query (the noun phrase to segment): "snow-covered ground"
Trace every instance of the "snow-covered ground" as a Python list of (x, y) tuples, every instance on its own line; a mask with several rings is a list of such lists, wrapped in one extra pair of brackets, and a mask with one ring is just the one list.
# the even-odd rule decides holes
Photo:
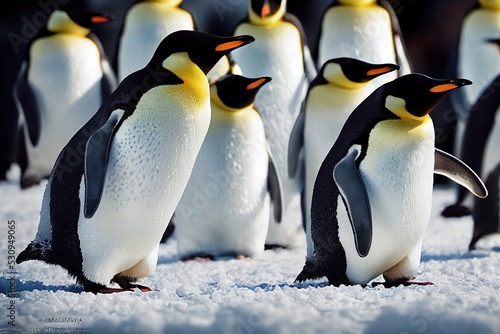
[[(15, 247), (18, 255), (32, 239), (36, 232), (44, 184), (22, 192), (15, 181), (0, 182), (0, 303), (1, 307), (0, 332), (13, 333), (18, 332), (127, 333), (312, 333), (500, 333), (500, 237), (496, 236), (478, 243), (482, 250), (466, 252), (472, 231), (471, 217), (445, 220), (439, 216), (440, 210), (454, 198), (451, 189), (439, 188), (435, 190), (433, 213), (424, 242), (420, 272), (416, 280), (434, 282), (433, 286), (416, 286), (391, 288), (350, 286), (332, 287), (321, 281), (298, 284), (292, 283), (304, 264), (304, 249), (266, 251), (260, 258), (252, 260), (225, 259), (209, 262), (180, 262), (177, 257), (175, 239), (160, 247), (159, 264), (155, 274), (141, 282), (155, 290), (148, 293), (138, 291), (104, 295), (85, 293), (63, 269), (32, 260), (17, 266), (16, 282), (17, 298), (8, 298), (9, 286), (7, 236), (8, 221), (15, 221)], [(9, 308), (13, 300), (15, 308), (15, 327), (8, 324)]]

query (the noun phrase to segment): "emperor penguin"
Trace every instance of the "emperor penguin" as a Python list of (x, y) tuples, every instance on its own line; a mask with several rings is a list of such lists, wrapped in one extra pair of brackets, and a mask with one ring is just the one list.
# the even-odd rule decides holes
[(142, 69), (125, 78), (92, 118), (75, 135), (63, 149), (49, 178), (42, 202), (41, 217), (36, 238), (17, 256), (17, 264), (29, 260), (39, 260), (63, 267), (82, 284), (85, 291), (98, 292), (119, 292), (137, 287), (146, 292), (149, 288), (131, 283), (152, 274), (156, 267), (159, 242), (184, 190), (210, 123), (210, 105), (209, 86), (205, 75), (223, 55), (254, 40), (250, 35), (225, 38), (194, 31), (178, 31), (167, 36), (160, 44), (148, 64)]
[(256, 77), (269, 76), (274, 79), (262, 89), (256, 98), (255, 105), (262, 117), (267, 138), (283, 185), (284, 201), (283, 219), (281, 224), (276, 224), (271, 214), (270, 219), (270, 224), (266, 241), (267, 246), (295, 247), (304, 242), (304, 233), (301, 222), (300, 205), (300, 193), (302, 189), (300, 178), (289, 179), (287, 169), (287, 150), (289, 138), (295, 121), (300, 111), (301, 104), (306, 95), (308, 84), (316, 76), (316, 70), (309, 51), (304, 33), (298, 20), (290, 14), (286, 13), (286, 0), (249, 0), (248, 11), (248, 16), (236, 26), (234, 34), (248, 34), (256, 37), (256, 42), (250, 46), (243, 52), (236, 51), (232, 55), (245, 76)]
[(461, 98), (457, 105), (457, 109), (459, 118), (459, 130), (463, 132), (470, 108), (479, 97), (484, 89), (495, 77), (500, 71), (500, 59), (497, 46), (488, 42), (489, 40), (500, 39), (500, 0), (479, 0), (476, 5), (465, 17), (462, 23), (459, 42), (457, 70), (459, 76), (470, 78), (470, 80), (475, 84), (460, 91), (461, 94), (453, 94)]
[(210, 126), (187, 185), (177, 208), (175, 216), (177, 248), (179, 257), (183, 260), (198, 257), (234, 256), (239, 257), (254, 257), (263, 252), (269, 223), (270, 200), (273, 202), (273, 216), (277, 222), (281, 221), (281, 183), (266, 141), (262, 120), (253, 104), (257, 92), (272, 79), (265, 77), (252, 79), (237, 75), (229, 75), (218, 80), (211, 87), (211, 102), (212, 116)]
[(195, 30), (195, 23), (193, 17), (190, 12), (180, 7), (182, 0), (145, 0), (134, 3), (126, 12), (121, 34), (119, 38), (119, 45), (117, 46), (116, 63), (117, 72), (119, 81), (133, 72), (142, 68), (147, 64), (151, 55), (165, 36), (175, 31), (182, 30)]
[[(485, 177), (491, 173), (500, 159), (500, 155), (498, 152), (498, 146), (500, 142), (500, 126), (496, 120), (500, 103), (500, 72), (497, 76), (484, 90), (470, 110), (465, 127), (460, 153), (461, 160), (471, 167), (480, 177)], [(441, 215), (445, 217), (459, 217), (471, 214), (473, 202), (469, 200), (468, 192), (462, 187), (458, 186), (457, 190), (455, 203), (447, 207), (442, 211)], [(483, 202), (483, 200), (477, 200), (474, 202)]]
[(14, 97), (23, 120), (19, 135), (18, 152), (18, 161), (22, 173), (20, 183), (22, 189), (38, 184), (44, 178), (48, 177), (61, 150), (76, 132), (93, 116), (95, 112), (116, 87), (116, 79), (99, 41), (91, 31), (95, 25), (111, 21), (111, 17), (107, 14), (85, 11), (73, 4), (61, 6), (51, 14), (46, 25), (30, 43), (26, 59), (22, 65), (14, 89)]
[(392, 73), (371, 81), (372, 91), (384, 83), (393, 80), (399, 75), (405, 75), (412, 72), (412, 67), (397, 17), (393, 9), (387, 0), (334, 0), (326, 9), (321, 19), (321, 26), (317, 44), (317, 66), (319, 67), (330, 59), (340, 57), (351, 57), (371, 63), (393, 63), (400, 66), (400, 71)]
[(290, 138), (288, 158), (289, 175), (294, 178), (299, 162), (301, 149), (304, 149), (304, 169), (305, 175), (303, 201), (303, 217), (306, 228), (307, 244), (307, 255), (312, 257), (312, 247), (310, 221), (311, 202), (314, 184), (317, 174), (322, 163), (338, 136), (349, 115), (366, 97), (372, 93), (371, 86), (366, 83), (381, 75), (397, 70), (399, 66), (392, 64), (372, 64), (351, 58), (335, 58), (328, 61), (322, 66), (317, 77), (311, 83), (303, 107), (296, 121)]
[(419, 74), (410, 74), (398, 78), (378, 88), (357, 107), (348, 118), (339, 136), (321, 165), (314, 187), (311, 210), (311, 233), (313, 245), (313, 256), (306, 259), (306, 263), (296, 281), (326, 276), (331, 285), (367, 284), (382, 273), (388, 286), (408, 283), (417, 273), (421, 254), (422, 240), (430, 217), (433, 186), (433, 173), (443, 174), (462, 184), (482, 198), (487, 196), (487, 190), (478, 176), (465, 164), (453, 156), (435, 148), (434, 129), (429, 113), (451, 90), (472, 83), (464, 79), (435, 79)]

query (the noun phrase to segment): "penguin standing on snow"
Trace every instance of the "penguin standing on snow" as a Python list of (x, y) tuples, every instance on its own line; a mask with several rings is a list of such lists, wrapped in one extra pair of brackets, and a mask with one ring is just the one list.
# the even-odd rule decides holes
[(366, 83), (381, 75), (398, 69), (398, 65), (388, 64), (371, 64), (351, 58), (336, 58), (326, 62), (322, 67), (317, 77), (311, 82), (305, 102), (294, 126), (290, 139), (288, 159), (288, 164), (290, 177), (294, 177), (298, 167), (300, 151), (304, 148), (305, 179), (304, 183), (303, 214), (305, 221), (307, 241), (307, 255), (312, 257), (312, 243), (310, 239), (310, 210), (314, 183), (321, 164), (336, 140), (345, 122), (352, 111), (372, 92), (371, 87)]
[(269, 223), (270, 200), (274, 205), (273, 216), (277, 222), (281, 221), (281, 184), (266, 142), (262, 120), (253, 105), (255, 96), (261, 87), (270, 81), (269, 77), (251, 79), (237, 75), (230, 75), (215, 82), (211, 87), (212, 115), (210, 127), (195, 164), (190, 179), (177, 208), (175, 218), (178, 253), (181, 258), (224, 256), (255, 257), (263, 251)]
[[(385, 0), (334, 0), (325, 11), (321, 20), (321, 26), (317, 46), (317, 63), (319, 67), (330, 59), (340, 57), (351, 57), (371, 63), (393, 63), (400, 66), (399, 76), (412, 73), (412, 68), (397, 18), (389, 2)], [(399, 74), (395, 73), (371, 81), (372, 91), (381, 85), (396, 78)]]
[(300, 205), (300, 193), (302, 186), (298, 177), (294, 179), (289, 179), (287, 169), (287, 150), (289, 138), (295, 121), (299, 113), (301, 104), (306, 94), (309, 82), (316, 76), (316, 70), (309, 51), (303, 31), (297, 19), (293, 16), (286, 13), (286, 0), (249, 0), (248, 17), (235, 27), (235, 34), (248, 34), (256, 37), (256, 42), (243, 52), (234, 52), (233, 56), (245, 76), (256, 77), (269, 76), (274, 79), (262, 89), (256, 98), (255, 105), (262, 117), (267, 138), (277, 166), (278, 172), (283, 183), (284, 201), (283, 224), (275, 224), (274, 218), (270, 216), (270, 223), (266, 245), (271, 246), (295, 246), (305, 239), (301, 224)]
[(326, 276), (330, 284), (365, 284), (382, 273), (388, 285), (406, 283), (415, 276), (419, 264), (423, 237), (430, 217), (433, 185), (433, 173), (443, 174), (466, 186), (478, 196), (485, 197), (488, 192), (475, 173), (458, 159), (434, 147), (434, 128), (429, 113), (444, 97), (448, 92), (472, 82), (462, 79), (437, 80), (418, 74), (411, 74), (399, 78), (380, 87), (359, 105), (348, 118), (337, 140), (321, 165), (314, 187), (311, 212), (311, 233), (313, 245), (313, 256), (308, 258), (302, 272), (297, 276), (298, 281)]
[(36, 184), (49, 175), (60, 151), (73, 135), (88, 121), (103, 102), (116, 87), (116, 80), (97, 37), (90, 32), (94, 25), (111, 21), (107, 14), (83, 11), (70, 3), (70, 5), (62, 6), (51, 14), (46, 25), (30, 43), (26, 60), (22, 65), (14, 90), (17, 105), (24, 119), (19, 136), (18, 161), (21, 168), (21, 187), (26, 188)]
[[(162, 41), (147, 66), (124, 79), (91, 120), (73, 137), (60, 154), (50, 178), (43, 198), (40, 223), (36, 237), (17, 258), (18, 264), (28, 260), (39, 260), (62, 266), (83, 285), (85, 291), (100, 292), (112, 292), (128, 290), (136, 286), (130, 282), (153, 273), (156, 267), (158, 246), (161, 237), (181, 197), (210, 123), (210, 106), (209, 87), (205, 75), (223, 55), (254, 40), (251, 36), (225, 38), (194, 31), (180, 31), (171, 34)], [(117, 283), (122, 289), (112, 288), (111, 283)], [(146, 292), (147, 287), (137, 286)]]
[(142, 68), (146, 65), (154, 51), (165, 36), (175, 31), (182, 30), (195, 30), (195, 24), (192, 15), (184, 9), (180, 8), (182, 0), (144, 0), (133, 4), (125, 13), (124, 23), (117, 50), (116, 63), (118, 78), (120, 81), (131, 73)]

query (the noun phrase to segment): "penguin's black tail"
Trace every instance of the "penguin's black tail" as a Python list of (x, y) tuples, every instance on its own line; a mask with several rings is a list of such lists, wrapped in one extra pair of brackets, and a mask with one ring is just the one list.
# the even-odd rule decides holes
[(25, 261), (32, 260), (38, 260), (46, 262), (51, 264), (52, 254), (51, 246), (48, 240), (41, 243), (32, 241), (18, 256), (16, 259), (16, 263), (19, 264)]

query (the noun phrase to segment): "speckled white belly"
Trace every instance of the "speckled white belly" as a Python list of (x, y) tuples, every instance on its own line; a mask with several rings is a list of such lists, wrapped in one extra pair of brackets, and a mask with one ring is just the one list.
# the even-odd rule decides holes
[[(81, 210), (78, 229), (83, 258), (83, 271), (86, 277), (93, 281), (108, 284), (114, 275), (131, 267), (151, 253), (158, 244), (182, 194), (207, 131), (210, 120), (210, 108), (208, 102), (196, 111), (181, 99), (170, 99), (165, 103), (165, 96), (178, 96), (180, 91), (173, 91), (175, 86), (161, 86), (148, 91), (141, 99), (134, 114), (127, 118), (113, 138), (105, 187), (99, 207), (92, 219), (85, 219)], [(80, 198), (84, 198), (84, 186), (82, 182)]]
[[(366, 257), (362, 258), (356, 253), (352, 229), (343, 203), (340, 197), (338, 203), (339, 237), (346, 254), (347, 264), (347, 276), (352, 283), (366, 284), (372, 279), (399, 263), (418, 243), (425, 232), (430, 217), (434, 163), (434, 145), (433, 134), (427, 140), (419, 140), (408, 135), (396, 136), (391, 131), (391, 136), (382, 136), (385, 140), (375, 142), (371, 138), (369, 145), (378, 146), (378, 150), (369, 148), (366, 156), (360, 165), (360, 171), (368, 191), (372, 214), (373, 230), (373, 237), (370, 251)], [(381, 126), (379, 131), (384, 132), (386, 126)], [(434, 130), (431, 125), (426, 131)], [(387, 125), (392, 121), (386, 121)]]

